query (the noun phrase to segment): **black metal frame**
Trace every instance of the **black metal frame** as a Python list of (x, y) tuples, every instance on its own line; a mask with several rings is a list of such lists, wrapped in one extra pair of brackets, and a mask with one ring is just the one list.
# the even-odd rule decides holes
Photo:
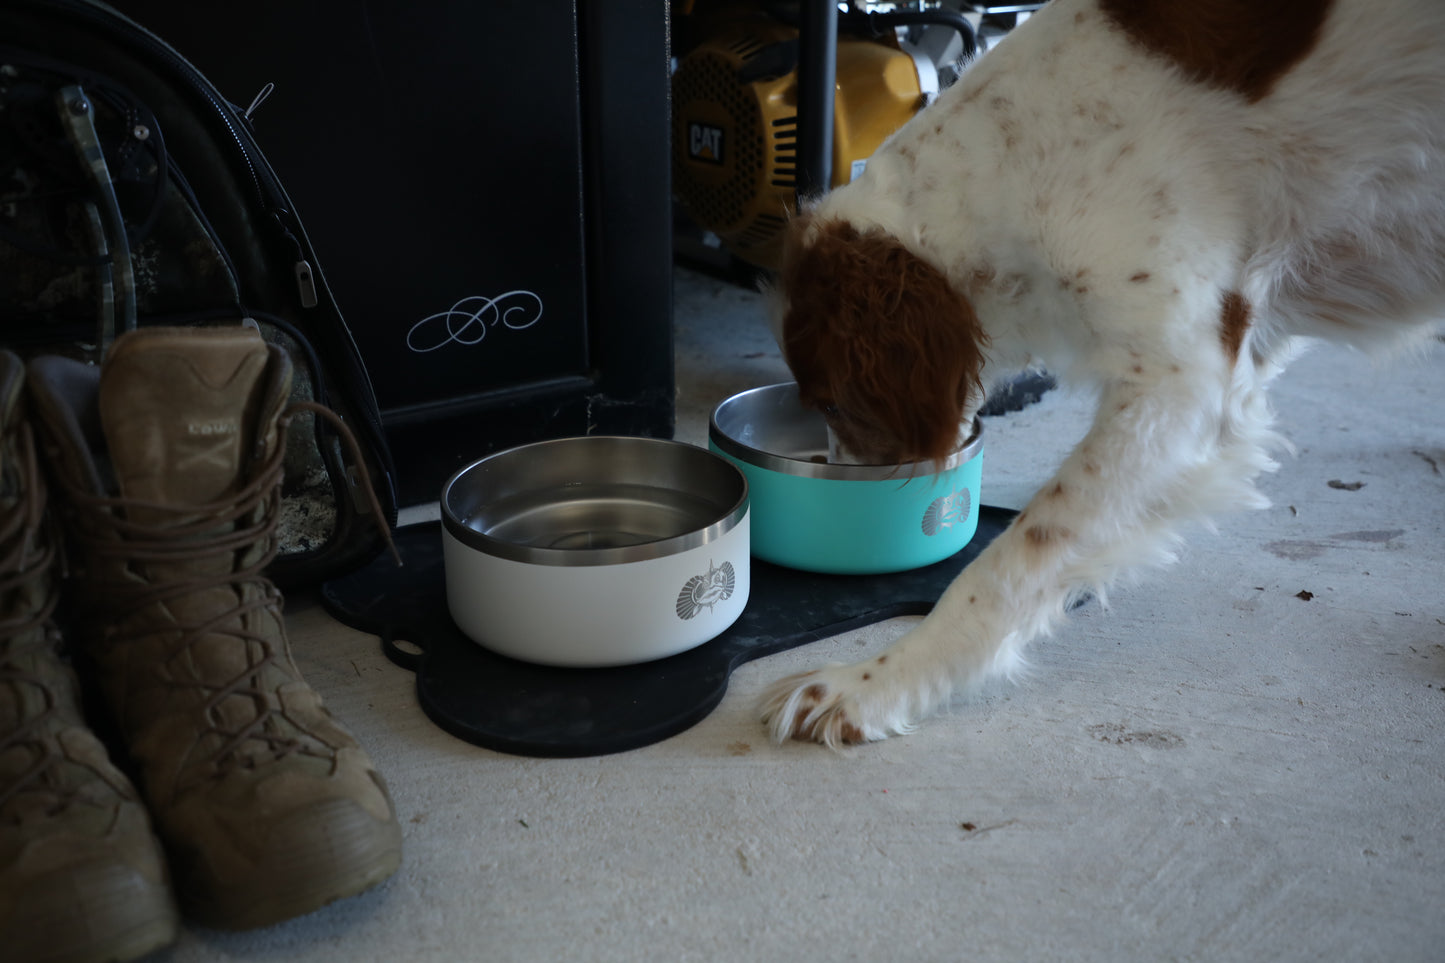
[(799, 162), (797, 191), (799, 200), (827, 191), (831, 182), (836, 78), (836, 59), (838, 6), (835, 0), (804, 0), (800, 8), (799, 29), (798, 102), (798, 126)]
[[(521, 137), (559, 145), (546, 162), (581, 174), (555, 190), (575, 194), (582, 239), (556, 260), (569, 291), (577, 292), (565, 309), (547, 305), (559, 344), (566, 340), (566, 362), (478, 375), (471, 384), (431, 392), (418, 376), (416, 392), (401, 391), (391, 357), (368, 355), (377, 339), (364, 337), (378, 321), (366, 304), (368, 289), (340, 288), (335, 269), (328, 277), (376, 385), (383, 427), (395, 461), (402, 505), (434, 501), (451, 472), (493, 451), (548, 438), (589, 433), (672, 437), (675, 421), (672, 295), (672, 230), (670, 135), (670, 32), (668, 0), (558, 0), (574, 19), (530, 46), (491, 52), (516, 59), (518, 75), (544, 68), (561, 84), (576, 81), (577, 116), (536, 116), (538, 126), (555, 125), (556, 138)], [(283, 114), (272, 102), (259, 112), (273, 155), (333, 148), (325, 162), (362, 167), (378, 192), (388, 190), (388, 177), (425, 177), (424, 156), (400, 173), (381, 160), (317, 141), (309, 112), (325, 110), (330, 127), (392, 145), (407, 138), (406, 116), (380, 115), (365, 99), (382, 82), (402, 88), (414, 78), (377, 72), (345, 102), (302, 103), (305, 95), (339, 88), (327, 71), (343, 70), (321, 50), (301, 47), (327, 34), (326, 5), (291, 4), (281, 0), (226, 0), (215, 15), (236, 28), (229, 33), (178, 0), (111, 0), (170, 42), (226, 88), (250, 96), (244, 80), (261, 60), (288, 69), (292, 83)], [(363, 192), (312, 203), (294, 175), (290, 191), (313, 237), (324, 217), (334, 233), (354, 215), (356, 243), (322, 248), (320, 270), (343, 260), (385, 268), (387, 250), (423, 251), (441, 236), (391, 223), (366, 223), (367, 198)], [(417, 103), (435, 129), (437, 116), (455, 110), (459, 128), (468, 129), (500, 101), (522, 102), (515, 89), (472, 89), (461, 71), (451, 101)], [(578, 230), (538, 215), (525, 195), (507, 199), (508, 220), (494, 232)], [(353, 14), (365, 23), (368, 43), (405, 45), (406, 56), (426, 56), (416, 38), (370, 33), (376, 11), (362, 7)], [(458, 185), (477, 192), (504, 181), (489, 171), (487, 155), (478, 149), (475, 182)], [(469, 240), (472, 224), (449, 224), (450, 253)], [(473, 6), (456, 20), (473, 31), (492, 14)], [(487, 258), (485, 223), (477, 229), (476, 259)], [(444, 0), (430, 0), (419, 13), (437, 19)], [(496, 132), (500, 143), (521, 132), (507, 127)], [(354, 43), (358, 25), (347, 23), (345, 35)], [(364, 59), (366, 50), (347, 48), (346, 56)], [(427, 208), (432, 223), (448, 214)], [(318, 83), (307, 88), (308, 70), (318, 75)], [(576, 159), (564, 160), (565, 151), (576, 147)], [(275, 24), (293, 23), (290, 35)]]
[[(400, 477), (403, 505), (434, 500), (449, 473), (488, 453), (537, 440), (585, 434), (609, 434), (672, 437), (675, 425), (675, 381), (673, 347), (671, 159), (668, 151), (670, 127), (669, 29), (667, 0), (596, 0), (579, 4), (579, 82), (582, 99), (583, 199), (587, 259), (586, 306), (592, 369), (586, 376), (570, 376), (482, 393), (457, 402), (381, 412)], [(637, 69), (639, 51), (648, 52), (653, 72)]]

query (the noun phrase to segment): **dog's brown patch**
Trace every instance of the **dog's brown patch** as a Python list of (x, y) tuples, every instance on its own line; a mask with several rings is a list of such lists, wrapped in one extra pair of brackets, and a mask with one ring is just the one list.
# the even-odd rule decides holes
[(959, 106), (973, 102), (983, 95), (993, 83), (994, 77), (987, 77), (968, 90), (962, 83), (959, 87), (960, 96), (955, 104)]
[(1041, 549), (1060, 545), (1072, 538), (1072, 533), (1068, 529), (1056, 526), (1042, 525), (1034, 525), (1024, 529), (1024, 536), (1030, 546)]
[(1151, 209), (1151, 216), (1156, 220), (1176, 215), (1179, 211), (1166, 187), (1159, 187), (1149, 196), (1152, 202)]
[(955, 289), (944, 272), (880, 229), (859, 230), (846, 222), (803, 215), (791, 221), (785, 240), (779, 288), (787, 300), (782, 339), (785, 358), (797, 381), (803, 404), (819, 409), (836, 408), (844, 414), (835, 428), (849, 450), (885, 463), (945, 460), (955, 447), (958, 423), (968, 399), (982, 395), (981, 372), (987, 338), (966, 294)]
[(1230, 291), (1223, 296), (1221, 308), (1221, 327), (1220, 336), (1231, 366), (1237, 361), (1244, 338), (1250, 324), (1250, 306), (1247, 300), (1237, 292)]
[(997, 281), (997, 270), (991, 264), (983, 263), (974, 266), (966, 272), (965, 289), (968, 296), (976, 298)]
[(1168, 59), (1196, 81), (1238, 93), (1252, 103), (1263, 99), (1282, 78), (1316, 46), (1333, 0), (1100, 0), (1100, 9), (1134, 41), (1154, 54)]

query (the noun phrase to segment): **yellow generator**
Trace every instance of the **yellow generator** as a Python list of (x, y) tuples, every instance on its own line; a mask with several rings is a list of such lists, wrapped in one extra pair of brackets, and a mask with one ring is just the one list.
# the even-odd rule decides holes
[[(713, 233), (734, 256), (765, 269), (776, 268), (782, 225), (795, 204), (799, 166), (796, 4), (695, 1), (675, 7), (674, 38), (679, 53), (673, 78), (673, 189), (681, 207), (697, 225)], [(974, 31), (959, 13), (935, 9), (899, 10), (907, 4), (869, 4), (889, 9), (841, 14), (836, 49), (836, 80), (830, 187), (844, 184), (859, 174), (876, 148), (959, 74), (966, 56), (975, 50)]]

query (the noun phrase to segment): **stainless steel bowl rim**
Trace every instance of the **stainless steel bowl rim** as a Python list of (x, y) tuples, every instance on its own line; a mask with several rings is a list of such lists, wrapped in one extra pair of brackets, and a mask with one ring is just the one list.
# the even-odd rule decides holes
[[(715, 542), (736, 528), (749, 511), (747, 478), (736, 466), (704, 448), (676, 441), (636, 436), (590, 435), (567, 437), (519, 445), (480, 458), (455, 472), (443, 486), (440, 503), (443, 528), (464, 546), (494, 557), (544, 566), (593, 566), (625, 564), (675, 556)], [(526, 450), (545, 451), (546, 447), (593, 442), (621, 441), (645, 446), (673, 447), (699, 453), (736, 473), (741, 493), (734, 503), (707, 525), (674, 536), (626, 546), (601, 548), (552, 548), (523, 545), (495, 537), (471, 527), (453, 511), (450, 495), (454, 487), (470, 473), (489, 462), (510, 457), (519, 457)]]
[(815, 462), (759, 449), (743, 443), (723, 430), (718, 423), (718, 413), (731, 404), (738, 403), (749, 396), (795, 386), (795, 382), (786, 382), (750, 389), (731, 396), (715, 408), (710, 418), (709, 437), (719, 450), (752, 466), (784, 474), (810, 478), (859, 481), (896, 481), (945, 473), (975, 458), (982, 448), (982, 422), (975, 416), (972, 431), (967, 441), (940, 464), (925, 461), (890, 465), (870, 465)]

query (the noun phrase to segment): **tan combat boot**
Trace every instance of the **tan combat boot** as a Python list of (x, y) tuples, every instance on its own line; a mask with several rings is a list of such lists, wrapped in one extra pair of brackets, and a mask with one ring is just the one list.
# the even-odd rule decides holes
[(59, 634), (51, 619), (58, 588), (55, 554), (44, 515), (46, 496), (23, 406), (24, 367), (16, 355), (0, 351), (0, 954), (6, 961), (115, 961), (135, 959), (170, 943), (177, 934), (177, 917), (160, 848), (134, 787), (110, 761), (103, 746), (83, 722), (77, 679), (59, 654)]
[(291, 367), (288, 357), (251, 329), (241, 328), (146, 328), (118, 337), (100, 369), (59, 358), (36, 359), (30, 366), (31, 394), (52, 473), (58, 510), (74, 546), (70, 564), (88, 650), (99, 669), (104, 695), (141, 773), (142, 790), (166, 848), (182, 912), (205, 925), (234, 930), (269, 925), (361, 891), (392, 875), (401, 860), (401, 834), (385, 784), (353, 737), (335, 721), (293, 663), (282, 616), (283, 599), (262, 571), (273, 555)]

